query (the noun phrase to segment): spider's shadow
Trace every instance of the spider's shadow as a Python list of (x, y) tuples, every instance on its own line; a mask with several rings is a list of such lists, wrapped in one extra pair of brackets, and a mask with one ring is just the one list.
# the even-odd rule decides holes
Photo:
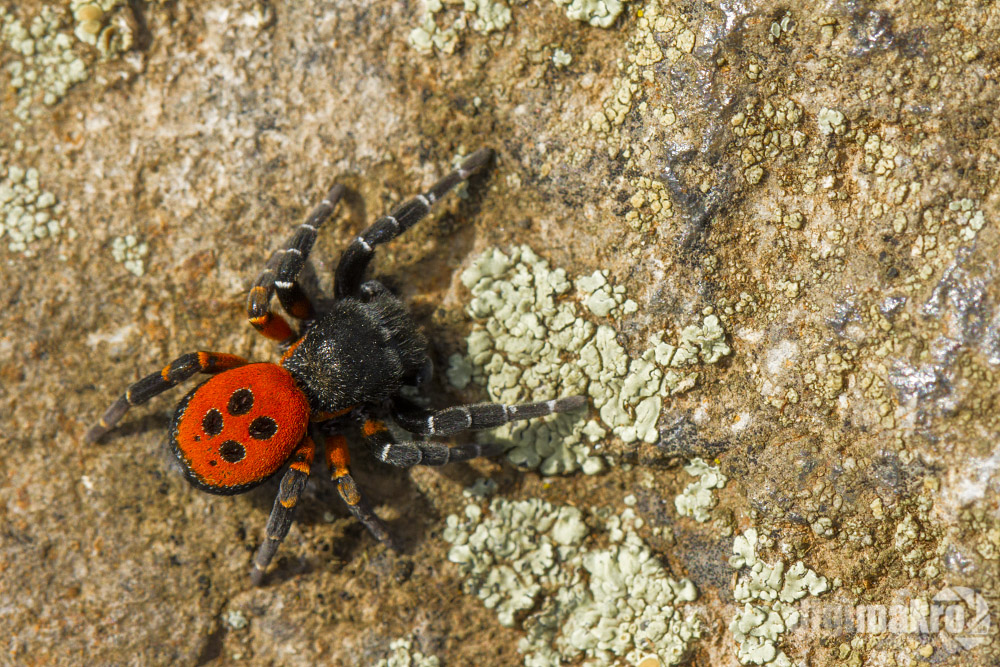
[[(378, 513), (385, 514), (384, 508), (391, 507), (397, 518), (384, 520), (388, 529), (401, 548), (399, 556), (408, 556), (442, 524), (444, 519), (410, 478), (408, 470), (385, 465), (374, 460), (361, 443), (349, 438), (352, 455), (351, 472), (365, 499)], [(345, 531), (337, 537), (322, 538), (326, 543), (320, 550), (330, 557), (345, 562), (356, 560), (367, 549), (376, 547), (375, 541), (362, 524), (354, 519), (339, 496), (336, 484), (330, 477), (320, 455), (312, 466), (308, 485), (298, 503), (294, 521), (304, 527), (315, 528), (314, 534), (321, 535), (325, 526), (331, 526), (331, 514), (335, 520), (348, 519)], [(284, 544), (276, 557), (276, 567), (268, 574), (268, 581), (272, 584), (325, 567), (315, 559), (323, 556), (301, 557)], [(276, 498), (284, 468), (262, 485), (243, 495), (256, 511), (254, 515), (260, 517), (259, 537), (263, 539), (263, 526)], [(437, 468), (437, 473), (463, 486), (470, 484), (479, 474), (464, 461)]]
[[(146, 414), (128, 419), (115, 427), (114, 431), (104, 436), (97, 441), (98, 445), (106, 445), (118, 438), (124, 440), (130, 437), (146, 435), (150, 433), (161, 434), (168, 432), (172, 421), (172, 414), (165, 412), (159, 411)], [(163, 439), (163, 447), (169, 447), (167, 439)]]
[[(280, 548), (266, 582), (273, 584), (323, 568), (323, 555), (344, 562), (356, 561), (367, 549), (378, 548), (375, 541), (362, 524), (354, 519), (344, 504), (319, 451), (312, 468), (307, 487), (299, 501), (293, 521), (309, 528), (323, 544), (320, 553), (307, 556), (297, 553), (287, 543)], [(389, 507), (396, 518), (384, 522), (401, 548), (400, 556), (406, 557), (443, 523), (444, 519), (410, 478), (408, 470), (380, 463), (373, 458), (360, 440), (348, 434), (352, 457), (351, 471), (366, 501), (383, 515)], [(150, 434), (161, 435), (149, 446), (155, 448), (158, 467), (167, 474), (159, 478), (180, 493), (205, 494), (187, 484), (181, 465), (170, 450), (169, 439), (165, 434), (170, 425), (170, 414), (157, 411), (124, 423), (101, 444), (113, 444), (115, 440)], [(210, 502), (222, 504), (221, 509), (238, 512), (247, 518), (245, 526), (254, 549), (247, 556), (247, 566), (264, 536), (264, 528), (278, 493), (281, 479), (288, 467), (284, 466), (264, 483), (242, 494), (214, 496)], [(479, 474), (464, 461), (437, 468), (436, 473), (462, 486), (468, 486)], [(331, 524), (347, 518), (343, 532), (335, 537)]]

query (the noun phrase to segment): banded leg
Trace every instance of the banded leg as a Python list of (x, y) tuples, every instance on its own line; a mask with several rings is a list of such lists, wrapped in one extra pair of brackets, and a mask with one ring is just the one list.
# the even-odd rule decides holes
[(466, 158), (458, 168), (434, 184), (427, 192), (420, 194), (397, 207), (389, 214), (379, 219), (355, 238), (342, 255), (335, 274), (334, 294), (337, 299), (356, 294), (363, 280), (363, 275), (377, 245), (390, 241), (410, 228), (426, 215), (434, 203), (485, 165), (493, 155), (492, 149), (482, 148)]
[(510, 422), (530, 419), (556, 413), (568, 412), (584, 407), (587, 399), (582, 396), (574, 396), (546, 401), (508, 405), (493, 403), (485, 403), (456, 406), (437, 411), (425, 410), (402, 398), (393, 399), (392, 418), (404, 429), (414, 434), (437, 436), (446, 436), (456, 434), (466, 430), (477, 430), (494, 428)]
[(88, 444), (92, 443), (114, 428), (115, 424), (124, 416), (130, 407), (144, 403), (166, 390), (171, 388), (198, 373), (216, 373), (247, 364), (247, 359), (234, 355), (200, 351), (182, 355), (156, 373), (151, 374), (130, 385), (122, 396), (108, 408), (97, 424), (90, 428), (84, 436), (84, 442)]
[(442, 443), (427, 441), (418, 441), (396, 442), (383, 422), (376, 420), (368, 420), (363, 425), (362, 432), (366, 443), (375, 457), (382, 462), (395, 466), (407, 468), (417, 465), (440, 466), (454, 462), (467, 460), (479, 457), (491, 457), (503, 452), (504, 446), (498, 443), (472, 443), (451, 447)]
[(350, 456), (346, 440), (343, 435), (326, 436), (325, 447), (327, 465), (332, 478), (337, 484), (339, 494), (353, 516), (366, 527), (369, 532), (378, 540), (393, 550), (399, 551), (400, 548), (385, 525), (374, 512), (362, 496), (360, 491), (349, 472)]
[(292, 522), (294, 508), (306, 486), (315, 452), (315, 446), (311, 437), (306, 435), (290, 456), (291, 463), (281, 480), (277, 495), (265, 529), (265, 538), (256, 553), (251, 571), (251, 580), (254, 586), (261, 585), (267, 568), (288, 532)]
[(294, 335), (286, 320), (269, 309), (275, 292), (283, 308), (288, 314), (300, 320), (313, 319), (314, 307), (296, 280), (310, 253), (319, 228), (329, 219), (344, 191), (344, 186), (335, 185), (320, 204), (312, 211), (305, 222), (300, 225), (284, 245), (271, 256), (251, 289), (247, 302), (248, 317), (252, 325), (266, 337), (279, 342), (287, 342)]

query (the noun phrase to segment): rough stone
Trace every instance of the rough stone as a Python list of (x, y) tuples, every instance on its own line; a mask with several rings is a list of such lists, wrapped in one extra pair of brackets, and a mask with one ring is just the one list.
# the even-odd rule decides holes
[[(645, 524), (633, 530), (672, 578), (692, 580), (704, 632), (686, 648), (691, 665), (786, 659), (795, 664), (998, 664), (995, 606), (991, 634), (871, 631), (846, 635), (781, 631), (809, 601), (929, 609), (935, 598), (975, 619), (977, 600), (995, 600), (1000, 579), (1000, 234), (1000, 57), (997, 9), (989, 3), (687, 3), (657, 0), (587, 3), (208, 0), (52, 2), (7, 2), (0, 18), (0, 267), (5, 323), (0, 339), (0, 590), (5, 664), (132, 664), (373, 665), (402, 649), (451, 665), (520, 664), (519, 642), (546, 634), (514, 614), (509, 628), (463, 588), (467, 574), (447, 559), (446, 516), (464, 513), (466, 488), (496, 488), (491, 498), (624, 512), (626, 497)], [(483, 400), (548, 372), (485, 358), (496, 338), (467, 310), (475, 299), (460, 277), (485, 253), (528, 247), (568, 284), (552, 297), (549, 336), (581, 358), (608, 372), (601, 382), (565, 369), (563, 383), (586, 383), (591, 401), (578, 442), (586, 458), (535, 454), (557, 478), (495, 460), (407, 472), (380, 467), (358, 446), (351, 464), (358, 482), (405, 548), (388, 554), (349, 516), (319, 464), (265, 588), (251, 589), (247, 575), (277, 484), (237, 497), (208, 496), (186, 485), (165, 448), (166, 427), (183, 387), (131, 411), (119, 429), (94, 446), (81, 436), (128, 384), (190, 350), (218, 350), (273, 361), (281, 355), (246, 324), (245, 295), (267, 258), (335, 181), (349, 188), (345, 203), (319, 235), (305, 283), (328, 290), (339, 253), (364, 226), (484, 144), (498, 150), (498, 161), (404, 237), (378, 251), (372, 269), (397, 291), (429, 335), (437, 372), (428, 392), (434, 405)], [(728, 479), (705, 524), (679, 515), (673, 500), (692, 480), (680, 467), (700, 455)], [(747, 596), (735, 622), (728, 554), (753, 529), (755, 554), (740, 551)], [(581, 301), (572, 280), (600, 274), (604, 282)], [(807, 572), (826, 579), (831, 592), (785, 602), (817, 587)], [(593, 664), (615, 664), (614, 651), (596, 647)], [(507, 342), (526, 346), (535, 325), (523, 317), (524, 335)], [(565, 452), (558, 428), (544, 446)]]

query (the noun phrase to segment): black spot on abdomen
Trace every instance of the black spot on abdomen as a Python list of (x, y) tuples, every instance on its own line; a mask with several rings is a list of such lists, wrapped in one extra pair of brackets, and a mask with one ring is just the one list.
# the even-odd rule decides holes
[(242, 388), (233, 392), (228, 402), (227, 411), (234, 416), (238, 416), (246, 414), (252, 409), (254, 401), (254, 396), (252, 391), (246, 388)]
[(220, 457), (225, 461), (229, 463), (236, 463), (242, 460), (246, 456), (246, 451), (243, 445), (233, 440), (229, 440), (221, 443), (219, 450)]
[(275, 434), (278, 428), (277, 424), (274, 419), (265, 416), (261, 416), (254, 419), (249, 427), (249, 433), (252, 438), (259, 440), (268, 440)]
[(215, 436), (222, 432), (224, 425), (224, 421), (221, 413), (217, 409), (213, 408), (204, 415), (202, 422), (202, 426), (205, 433), (210, 436)]

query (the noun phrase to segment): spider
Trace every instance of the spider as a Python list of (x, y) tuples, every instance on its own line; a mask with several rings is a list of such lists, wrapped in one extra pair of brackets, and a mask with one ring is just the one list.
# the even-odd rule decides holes
[[(396, 551), (399, 546), (364, 498), (349, 471), (350, 455), (343, 431), (359, 425), (363, 440), (376, 459), (393, 466), (439, 465), (502, 453), (503, 447), (495, 443), (451, 446), (425, 439), (397, 442), (389, 432), (385, 419), (418, 436), (450, 436), (466, 430), (490, 429), (509, 422), (578, 409), (586, 404), (583, 396), (512, 405), (485, 403), (456, 406), (436, 411), (422, 409), (401, 394), (402, 388), (423, 386), (433, 373), (426, 340), (401, 302), (380, 281), (363, 279), (376, 247), (408, 230), (429, 212), (434, 203), (489, 162), (494, 151), (485, 147), (468, 156), (457, 169), (368, 227), (347, 246), (334, 273), (334, 299), (329, 309), (318, 310), (298, 283), (298, 276), (308, 258), (319, 228), (332, 214), (345, 189), (336, 184), (283, 246), (269, 258), (250, 291), (247, 304), (249, 322), (264, 336), (279, 343), (284, 351), (278, 363), (252, 362), (235, 355), (203, 351), (187, 353), (128, 387), (83, 438), (91, 444), (114, 428), (131, 406), (140, 405), (198, 373), (213, 375), (188, 393), (175, 408), (168, 439), (188, 481), (202, 491), (224, 495), (241, 493), (258, 486), (287, 465), (265, 530), (266, 536), (254, 557), (250, 575), (253, 585), (263, 584), (265, 572), (291, 525), (293, 511), (309, 477), (317, 442), (324, 444), (326, 466), (350, 512), (380, 541)], [(285, 312), (302, 323), (298, 333), (270, 305), (275, 293)]]

